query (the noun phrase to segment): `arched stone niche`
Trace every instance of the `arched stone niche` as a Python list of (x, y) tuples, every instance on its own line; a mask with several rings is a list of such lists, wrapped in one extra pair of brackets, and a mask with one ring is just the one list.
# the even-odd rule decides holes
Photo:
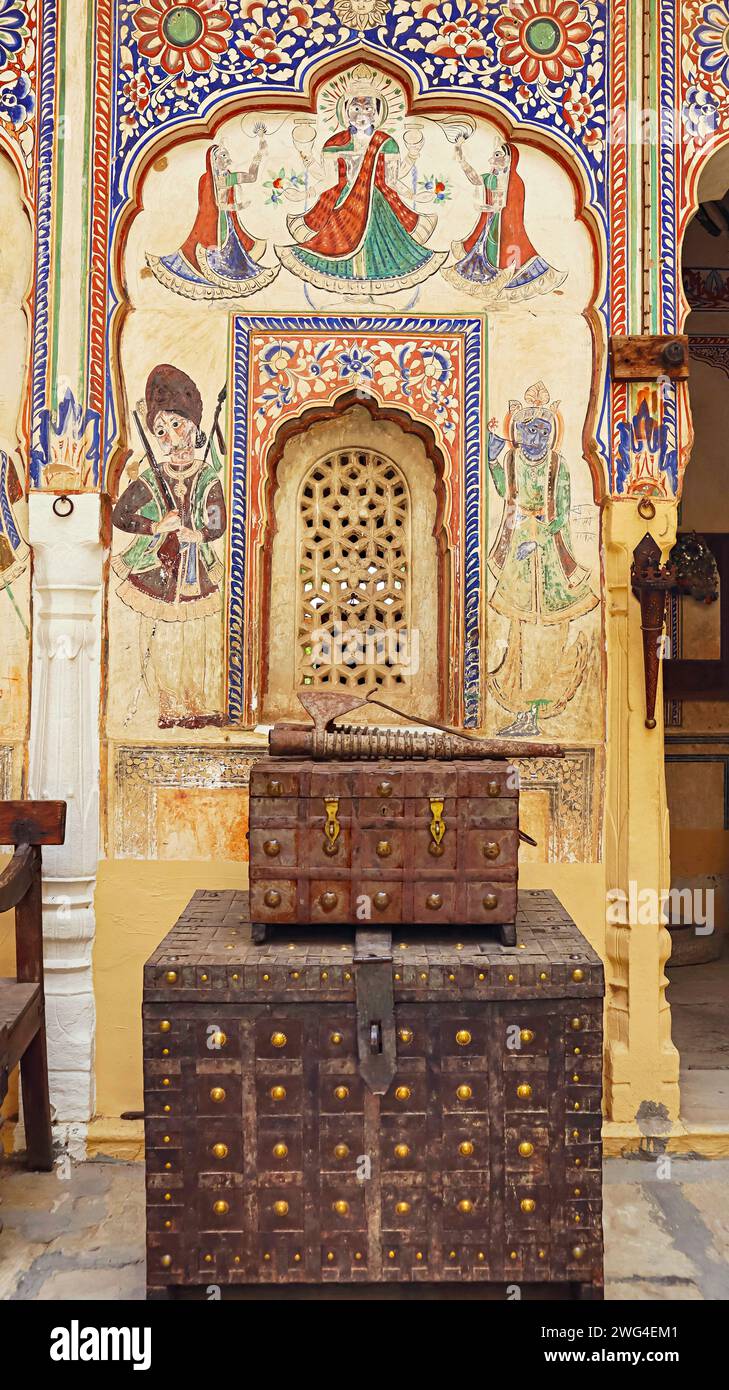
[[(295, 696), (301, 665), (301, 647), (306, 634), (301, 625), (302, 492), (313, 466), (338, 454), (349, 458), (364, 453), (390, 461), (401, 474), (407, 490), (406, 516), (403, 523), (403, 549), (407, 554), (409, 651), (404, 652), (407, 668), (400, 686), (383, 688), (382, 697), (421, 717), (438, 719), (444, 668), (443, 654), (447, 649), (447, 607), (438, 603), (443, 571), (436, 534), (438, 483), (433, 463), (418, 435), (405, 432), (397, 422), (374, 416), (362, 406), (354, 406), (330, 421), (310, 424), (288, 439), (276, 469), (272, 518), (264, 547), (268, 580), (263, 589), (262, 718), (265, 723), (302, 714)], [(353, 545), (356, 580), (367, 581), (367, 564), (356, 556), (369, 545), (363, 529), (362, 544)], [(354, 689), (354, 696), (367, 692)]]

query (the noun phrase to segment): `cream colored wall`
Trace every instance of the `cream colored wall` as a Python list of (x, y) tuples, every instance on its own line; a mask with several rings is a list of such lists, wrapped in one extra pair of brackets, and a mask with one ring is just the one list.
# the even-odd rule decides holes
[[(108, 596), (109, 650), (106, 721), (106, 859), (99, 865), (94, 962), (98, 1017), (96, 1069), (98, 1125), (107, 1145), (129, 1130), (117, 1116), (142, 1104), (140, 1007), (143, 964), (198, 887), (245, 886), (247, 795), (236, 779), (254, 740), (241, 732), (159, 730), (156, 702), (141, 675), (140, 619), (119, 600), (112, 576)], [(205, 424), (228, 371), (229, 313), (460, 314), (482, 313), (483, 304), (436, 273), (418, 290), (360, 302), (309, 288), (286, 271), (246, 301), (192, 303), (159, 284), (146, 263), (146, 254), (166, 255), (181, 245), (191, 229), (209, 141), (200, 138), (170, 149), (152, 165), (141, 188), (141, 210), (131, 226), (122, 264), (131, 312), (124, 321), (118, 358), (119, 400), (128, 415), (143, 394), (147, 374), (156, 363), (169, 362), (191, 374), (203, 394)], [(488, 365), (483, 418), (499, 433), (510, 405), (541, 380), (564, 421), (563, 453), (571, 476), (576, 556), (589, 572), (596, 595), (601, 593), (598, 513), (581, 441), (591, 393), (592, 340), (584, 315), (593, 287), (593, 248), (585, 225), (576, 218), (574, 188), (565, 170), (542, 150), (520, 145), (519, 173), (526, 187), (525, 231), (547, 263), (568, 274), (558, 290), (518, 303), (487, 308)], [(589, 755), (564, 775), (564, 792), (546, 783), (547, 769), (524, 798), (524, 825), (541, 843), (524, 854), (523, 885), (554, 888), (598, 950), (604, 948), (604, 871), (599, 859), (604, 751), (602, 610), (600, 606), (560, 634), (563, 647), (584, 633), (587, 656), (584, 677), (558, 716), (545, 722), (542, 733)], [(276, 172), (298, 167), (292, 132), (298, 117), (268, 112), (268, 147), (257, 181), (246, 188), (242, 219), (249, 233), (268, 242), (263, 264), (276, 265), (271, 246), (292, 240), (284, 218), (301, 209), (295, 199), (271, 202), (266, 184)], [(453, 147), (436, 119), (422, 122), (427, 171), (450, 180), (450, 200), (431, 210), (439, 220), (428, 246), (441, 251), (474, 227), (481, 198), (455, 163)], [(235, 169), (247, 168), (256, 149), (253, 116), (226, 121), (215, 136), (229, 148)], [(478, 172), (488, 169), (498, 131), (481, 119), (464, 152)], [(489, 520), (481, 554), (483, 574), (503, 509), (484, 458), (483, 484), (488, 496)], [(509, 635), (508, 622), (488, 613), (487, 669), (497, 666)], [(210, 665), (211, 702), (221, 691), (224, 658), (223, 623), (212, 634)], [(546, 690), (556, 673), (554, 655), (541, 659), (536, 629), (528, 653)], [(562, 839), (548, 864), (550, 823), (551, 806), (561, 806)], [(515, 716), (489, 699), (488, 728), (498, 729)], [(276, 662), (285, 669), (289, 653), (273, 639)], [(140, 463), (138, 440), (130, 433), (131, 467)], [(115, 554), (129, 542), (117, 533), (112, 541)], [(320, 120), (318, 141), (331, 132)]]
[[(121, 860), (100, 863), (96, 896), (97, 934), (94, 958), (94, 971), (97, 1011), (97, 1113), (103, 1123), (96, 1125), (96, 1133), (103, 1131), (106, 1146), (125, 1141), (134, 1130), (118, 1116), (127, 1111), (140, 1111), (143, 1107), (141, 1010), (143, 966), (197, 889), (239, 889), (247, 887), (246, 865), (228, 862), (134, 863)], [(600, 954), (604, 953), (605, 916), (604, 911), (605, 875), (603, 865), (527, 865), (521, 871), (521, 885), (526, 888), (552, 888)]]
[[(669, 763), (666, 768), (669, 807), (671, 814), (671, 857), (674, 880), (702, 881), (708, 877), (720, 891), (715, 907), (715, 921), (724, 928), (727, 924), (727, 891), (729, 887), (729, 831), (724, 829), (724, 764), (720, 761)], [(729, 375), (721, 368), (695, 357), (691, 361), (689, 391), (694, 433), (694, 441), (680, 509), (680, 530), (704, 533), (729, 531), (729, 490), (721, 484), (727, 473), (727, 442), (729, 438)], [(691, 700), (682, 702), (680, 727), (667, 728), (667, 748), (686, 757), (692, 752), (703, 758), (729, 754), (729, 699), (723, 701)], [(720, 603), (706, 607), (688, 599), (682, 600), (683, 632), (682, 655), (686, 658), (716, 659), (719, 654)], [(729, 266), (729, 235), (710, 236), (695, 218), (687, 229), (683, 253), (684, 266)], [(729, 335), (729, 313), (693, 311), (686, 322), (689, 335)], [(709, 166), (719, 180), (705, 196), (722, 197), (727, 185), (719, 192), (724, 161), (719, 155)], [(693, 745), (684, 741), (693, 733), (700, 741)], [(671, 743), (675, 735), (684, 739), (680, 745)], [(721, 602), (729, 602), (729, 595), (723, 594)]]
[[(31, 226), (21, 200), (20, 180), (13, 164), (0, 147), (0, 449), (13, 461), (21, 482), (25, 479), (26, 461), (19, 449), (19, 431), (26, 376), (28, 332), (23, 303), (30, 282), (33, 254)], [(0, 788), (19, 792), (28, 715), (28, 686), (30, 574), (26, 563), (24, 570), (13, 577), (10, 591), (4, 590), (0, 574), (0, 758), (4, 760), (5, 774), (0, 766)], [(27, 536), (27, 504), (22, 500), (12, 506), (16, 523), (23, 536)]]

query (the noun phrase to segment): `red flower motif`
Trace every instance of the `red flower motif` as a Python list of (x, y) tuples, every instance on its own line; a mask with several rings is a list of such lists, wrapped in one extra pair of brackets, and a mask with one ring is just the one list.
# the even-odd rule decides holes
[(129, 69), (129, 80), (123, 85), (123, 94), (132, 104), (138, 112), (143, 113), (146, 109), (150, 102), (151, 85), (148, 75), (144, 72), (135, 73)]
[(456, 21), (445, 24), (439, 37), (427, 44), (427, 50), (438, 56), (455, 59), (464, 58), (471, 59), (484, 56), (487, 52), (487, 46), (480, 31), (470, 24), (463, 16)]
[(254, 62), (252, 70), (253, 75), (260, 75), (265, 72), (267, 66), (274, 65), (282, 61), (282, 55), (278, 48), (277, 38), (274, 32), (269, 28), (264, 27), (247, 43), (238, 45), (241, 53)]
[(586, 93), (580, 93), (575, 83), (565, 93), (563, 99), (563, 115), (568, 125), (576, 132), (585, 127), (594, 114), (594, 107)]
[(603, 144), (603, 137), (600, 131), (594, 128), (585, 131), (582, 137), (582, 141), (585, 147), (594, 154), (598, 155), (602, 152)]
[(220, 4), (218, 0), (190, 0), (185, 4), (178, 4), (171, 0), (148, 0), (137, 9), (134, 18), (138, 50), (141, 55), (160, 65), (168, 74), (175, 75), (183, 72), (208, 72), (211, 68), (214, 60), (226, 51), (230, 40), (231, 16)]
[(503, 15), (495, 22), (494, 30), (501, 43), (499, 56), (502, 63), (517, 70), (523, 82), (532, 83), (543, 77), (555, 82), (563, 80), (568, 71), (573, 71), (582, 66), (586, 59), (584, 48), (593, 33), (578, 0), (508, 0), (503, 9)]
[(288, 13), (289, 19), (293, 21), (293, 27), (304, 29), (310, 27), (312, 21), (313, 11), (312, 5), (298, 0), (289, 0), (288, 7)]

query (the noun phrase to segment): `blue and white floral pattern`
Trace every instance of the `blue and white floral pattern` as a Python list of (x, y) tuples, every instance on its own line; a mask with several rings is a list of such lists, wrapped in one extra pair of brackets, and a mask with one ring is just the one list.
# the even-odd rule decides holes
[(0, 0), (0, 69), (20, 52), (27, 33), (27, 20), (24, 11), (12, 0)]
[(703, 87), (694, 84), (687, 90), (683, 113), (684, 130), (687, 137), (701, 144), (717, 129), (719, 104), (715, 97)]
[(35, 109), (35, 99), (28, 76), (23, 72), (16, 78), (12, 72), (0, 73), (0, 118), (9, 122), (17, 131), (31, 118)]
[[(119, 7), (117, 46), (125, 64), (118, 64), (118, 121), (126, 168), (140, 146), (162, 126), (207, 116), (217, 103), (244, 87), (252, 99), (259, 88), (269, 99), (277, 87), (282, 93), (300, 90), (316, 59), (334, 51), (342, 54), (364, 41), (380, 52), (396, 55), (413, 76), (415, 88), (480, 96), (487, 90), (493, 102), (517, 120), (528, 120), (559, 132), (594, 180), (595, 192), (603, 192), (607, 111), (607, 0), (582, 0), (579, 5), (560, 3), (559, 14), (579, 12), (582, 64), (557, 81), (540, 68), (533, 81), (505, 69), (499, 57), (496, 25), (511, 7), (507, 0), (487, 5), (481, 0), (396, 0), (370, 8), (371, 26), (359, 10), (360, 31), (343, 21), (353, 17), (340, 0), (225, 0), (231, 36), (223, 52), (212, 55), (210, 70), (185, 73), (184, 80), (174, 80), (140, 51), (133, 4)], [(576, 130), (565, 116), (563, 103), (567, 90), (588, 94), (591, 111), (589, 128)], [(141, 111), (130, 97), (128, 71), (145, 72), (150, 84), (149, 101)], [(468, 43), (444, 42), (444, 37), (467, 33)]]
[(701, 17), (703, 21), (695, 31), (695, 40), (699, 48), (699, 65), (702, 70), (729, 87), (729, 0), (721, 0), (704, 6)]

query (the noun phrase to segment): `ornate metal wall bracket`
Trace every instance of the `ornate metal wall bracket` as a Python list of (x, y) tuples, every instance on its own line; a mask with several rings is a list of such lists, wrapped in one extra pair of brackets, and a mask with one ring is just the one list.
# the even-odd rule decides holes
[(662, 566), (660, 560), (660, 547), (650, 534), (646, 534), (634, 550), (631, 571), (632, 593), (640, 601), (643, 643), (646, 708), (645, 727), (651, 729), (656, 727), (655, 711), (667, 593), (672, 589), (675, 583), (675, 568), (670, 564)]

